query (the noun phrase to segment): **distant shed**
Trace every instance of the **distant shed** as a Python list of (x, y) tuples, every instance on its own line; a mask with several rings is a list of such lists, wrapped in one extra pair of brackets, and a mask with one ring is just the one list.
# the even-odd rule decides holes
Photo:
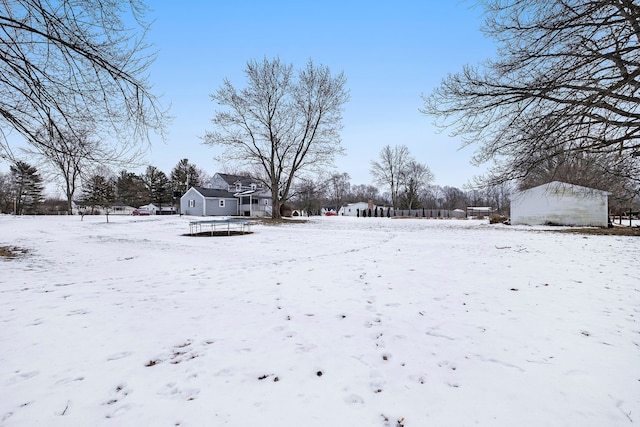
[(511, 196), (511, 224), (538, 225), (590, 226), (601, 227), (608, 227), (608, 198), (609, 192), (555, 181), (515, 193)]

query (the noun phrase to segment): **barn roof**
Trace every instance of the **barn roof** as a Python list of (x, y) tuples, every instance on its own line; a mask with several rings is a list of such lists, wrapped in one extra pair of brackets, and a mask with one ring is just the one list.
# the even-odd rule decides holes
[(542, 187), (550, 189), (570, 189), (574, 191), (578, 191), (586, 193), (604, 193), (609, 196), (611, 193), (606, 191), (573, 184), (568, 183), (559, 181), (553, 181), (548, 183), (533, 187), (522, 191), (524, 192)]

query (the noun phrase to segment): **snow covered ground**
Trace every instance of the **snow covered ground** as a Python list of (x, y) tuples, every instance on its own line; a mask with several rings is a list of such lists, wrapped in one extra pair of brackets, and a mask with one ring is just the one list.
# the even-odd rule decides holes
[(0, 259), (0, 426), (9, 426), (457, 426), (622, 426), (640, 423), (640, 238), (565, 234), (524, 227), (490, 226), (484, 221), (327, 217), (277, 226), (255, 225), (251, 235), (207, 238), (187, 237), (189, 217), (152, 217), (94, 217), (0, 217), (0, 246), (19, 246), (29, 252), (12, 260)]

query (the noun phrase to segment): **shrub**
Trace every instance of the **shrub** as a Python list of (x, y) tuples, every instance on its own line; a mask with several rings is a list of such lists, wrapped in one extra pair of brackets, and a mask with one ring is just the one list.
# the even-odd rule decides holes
[(507, 219), (505, 216), (496, 214), (492, 214), (489, 219), (489, 223), (492, 224), (504, 223), (508, 220)]

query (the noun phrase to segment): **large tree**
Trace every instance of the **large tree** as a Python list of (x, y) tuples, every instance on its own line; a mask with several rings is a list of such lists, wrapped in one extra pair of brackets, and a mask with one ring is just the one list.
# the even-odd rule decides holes
[(393, 210), (398, 209), (400, 190), (405, 183), (407, 168), (410, 163), (413, 159), (407, 146), (403, 145), (398, 145), (393, 147), (387, 145), (379, 152), (379, 161), (371, 161), (371, 173), (376, 184), (388, 186), (390, 192)]
[(344, 74), (332, 75), (328, 67), (314, 64), (310, 59), (305, 68), (295, 72), (292, 65), (287, 65), (277, 58), (271, 60), (265, 59), (260, 62), (251, 59), (246, 66), (247, 86), (239, 91), (227, 79), (212, 97), (223, 109), (217, 111), (213, 119), (214, 129), (206, 133), (204, 140), (206, 144), (223, 147), (224, 151), (219, 159), (226, 162), (233, 161), (259, 172), (259, 177), (271, 191), (273, 219), (280, 217), (281, 202), (288, 200), (295, 177), (302, 171), (321, 170), (332, 162), (336, 154), (342, 152), (339, 133), (342, 126), (342, 110), (349, 97)]
[(498, 59), (485, 61), (478, 66), (466, 66), (461, 72), (449, 75), (426, 99), (423, 112), (437, 117), (439, 125), (451, 128), (453, 134), (463, 136), (463, 144), (482, 143), (474, 160), (479, 163), (494, 159), (497, 163), (489, 178), (494, 182), (525, 178), (551, 158), (564, 156), (568, 153), (583, 153), (606, 156), (607, 161), (613, 160), (636, 168), (640, 153), (640, 5), (634, 0), (479, 0), (486, 11), (485, 33), (498, 43)]
[(43, 139), (38, 137), (38, 130), (53, 127), (61, 134), (69, 130), (76, 132), (78, 122), (92, 127), (101, 135), (109, 135), (117, 146), (122, 147), (148, 138), (149, 128), (161, 131), (164, 118), (157, 99), (150, 93), (146, 72), (154, 57), (145, 43), (144, 36), (148, 28), (144, 21), (146, 8), (142, 0), (64, 0), (54, 1), (9, 0), (0, 2), (0, 115), (0, 153), (8, 157), (12, 151), (6, 134), (14, 129), (33, 147), (45, 146), (49, 150), (65, 150), (57, 138)]
[(147, 204), (152, 201), (144, 181), (140, 176), (134, 173), (122, 170), (116, 178), (116, 190), (119, 201), (126, 205), (137, 207)]

